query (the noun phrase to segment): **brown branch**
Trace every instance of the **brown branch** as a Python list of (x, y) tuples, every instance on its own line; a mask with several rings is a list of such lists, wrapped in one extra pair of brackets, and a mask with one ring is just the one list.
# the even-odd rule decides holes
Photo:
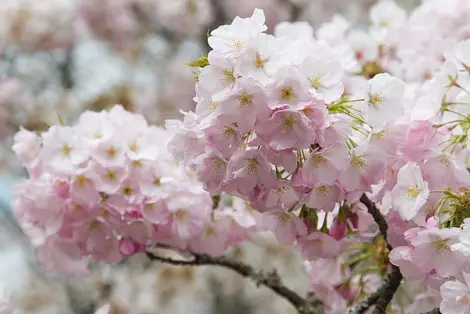
[(243, 263), (224, 256), (214, 257), (202, 254), (193, 254), (193, 260), (176, 260), (155, 255), (147, 251), (146, 254), (150, 260), (169, 264), (177, 266), (204, 266), (211, 265), (223, 267), (234, 271), (244, 277), (252, 279), (256, 284), (258, 286), (264, 286), (268, 288), (291, 303), (297, 310), (299, 314), (313, 314), (322, 313), (322, 310), (320, 301), (310, 298), (303, 298), (283, 284), (276, 271), (266, 273), (254, 270), (252, 267)]
[(437, 308), (435, 309), (425, 313), (421, 313), (424, 314), (441, 314), (441, 312), (439, 308)]
[(392, 248), (388, 243), (387, 236), (388, 238), (388, 225), (385, 219), (376, 206), (364, 193), (359, 200), (367, 207), (368, 211), (372, 216), (373, 217), (375, 222), (378, 224), (380, 232), (384, 238), (387, 243), (387, 247), (391, 252)]
[[(387, 308), (400, 284), (403, 277), (398, 267), (391, 265), (391, 270), (377, 291), (369, 296), (368, 298), (355, 307), (355, 313), (360, 314), (366, 312), (371, 307), (375, 305), (375, 308), (372, 314), (381, 314), (385, 313)], [(363, 194), (360, 200), (367, 208), (369, 213), (372, 215), (379, 228), (382, 235), (387, 242), (387, 247), (391, 252), (392, 248), (390, 244), (388, 244), (387, 237), (388, 225), (385, 219), (372, 201), (364, 194)]]

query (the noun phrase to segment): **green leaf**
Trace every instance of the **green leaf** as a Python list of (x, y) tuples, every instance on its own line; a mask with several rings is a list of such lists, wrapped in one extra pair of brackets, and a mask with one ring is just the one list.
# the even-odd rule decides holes
[(203, 54), (203, 56), (199, 59), (192, 61), (186, 64), (189, 66), (194, 67), (198, 67), (202, 68), (210, 64), (209, 63), (207, 56)]

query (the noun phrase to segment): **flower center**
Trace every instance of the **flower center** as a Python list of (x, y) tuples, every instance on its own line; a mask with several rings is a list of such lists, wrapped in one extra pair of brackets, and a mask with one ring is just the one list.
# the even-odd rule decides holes
[(217, 104), (215, 102), (211, 102), (208, 106), (208, 109), (211, 111), (215, 111), (217, 108)]
[(187, 210), (185, 209), (179, 209), (175, 214), (174, 216), (177, 221), (184, 221), (186, 219), (187, 215)]
[(449, 167), (450, 166), (450, 162), (448, 158), (446, 157), (448, 156), (441, 156), (439, 159), (439, 163), (445, 167)]
[(215, 158), (213, 161), (213, 165), (214, 169), (218, 172), (225, 170), (225, 163), (222, 159), (218, 158)]
[(280, 186), (275, 189), (275, 193), (281, 194), (285, 192), (289, 191), (290, 188), (286, 185), (282, 185)]
[(215, 236), (217, 233), (214, 227), (210, 226), (209, 226), (205, 228), (205, 235), (208, 237)]
[(131, 196), (133, 192), (133, 191), (132, 187), (128, 186), (125, 186), (122, 191), (124, 195), (129, 196)]
[(325, 185), (322, 185), (316, 188), (317, 195), (318, 194), (320, 196), (329, 196), (330, 192), (330, 188), (329, 187)]
[(284, 213), (283, 213), (279, 215), (277, 221), (278, 219), (278, 225), (282, 227), (287, 225), (287, 224), (292, 222), (292, 220), (288, 214)]
[(437, 239), (432, 242), (432, 244), (436, 251), (439, 253), (445, 252), (450, 250), (448, 243), (448, 239)]
[[(138, 145), (136, 140), (132, 140), (134, 141), (130, 142), (129, 147), (130, 150), (134, 152), (137, 152), (139, 149)], [(113, 153), (116, 154), (116, 151)]]
[(351, 164), (354, 168), (359, 169), (364, 169), (366, 165), (366, 163), (363, 158), (362, 158), (358, 156), (353, 156), (351, 160)]
[(76, 184), (80, 187), (84, 187), (86, 184), (88, 179), (83, 175), (77, 175), (76, 180)]
[(321, 155), (313, 155), (311, 161), (312, 159), (312, 162), (315, 167), (319, 167), (323, 165), (327, 162), (326, 158), (325, 158)]
[(324, 241), (322, 239), (318, 238), (316, 239), (314, 239), (310, 241), (311, 245), (317, 247), (321, 247), (324, 243)]
[(385, 129), (381, 131), (376, 134), (376, 135), (379, 140), (383, 140), (388, 136), (389, 132), (387, 129)]
[(224, 130), (224, 135), (226, 135), (228, 137), (235, 137), (236, 133), (234, 129), (229, 127), (226, 127)]
[(385, 100), (384, 96), (379, 93), (375, 93), (370, 96), (370, 100), (369, 100), (372, 105), (377, 105), (381, 103)]
[(238, 40), (234, 40), (232, 43), (234, 49), (239, 51), (240, 50), (243, 48), (244, 44), (242, 41)]
[(294, 92), (293, 88), (289, 87), (288, 87), (281, 89), (281, 97), (282, 99), (287, 101), (291, 100), (294, 96)]
[(116, 179), (116, 175), (115, 171), (111, 170), (108, 170), (106, 174), (106, 178), (110, 181), (115, 181)]
[(223, 83), (228, 84), (230, 84), (234, 82), (235, 80), (235, 78), (233, 70), (225, 69), (223, 72), (224, 78), (222, 79)]
[(257, 53), (255, 58), (254, 65), (255, 67), (259, 69), (264, 68), (265, 62), (266, 60), (261, 57), (259, 53)]
[(413, 184), (409, 186), (407, 191), (405, 197), (410, 198), (412, 199), (417, 197), (418, 196), (420, 192), (420, 188), (415, 184)]
[(311, 78), (311, 86), (317, 89), (321, 87), (322, 86), (322, 82), (321, 77), (322, 76), (316, 75)]
[(468, 305), (470, 305), (470, 295), (468, 294), (466, 295), (457, 297), (457, 302)]
[(286, 115), (283, 119), (283, 124), (285, 128), (285, 129), (289, 130), (293, 129), (296, 122), (295, 118), (290, 114), (291, 115)]
[(64, 155), (68, 156), (69, 155), (71, 151), (71, 147), (69, 145), (65, 144), (61, 149), (61, 151)]
[(110, 146), (106, 151), (106, 153), (109, 159), (110, 158), (114, 158), (116, 156), (117, 152), (116, 148), (112, 146)]
[(257, 171), (259, 165), (258, 161), (254, 158), (248, 160), (247, 169), (249, 175), (254, 175), (258, 172)]
[(253, 96), (249, 94), (245, 91), (243, 91), (239, 96), (239, 103), (241, 108), (246, 108), (252, 104), (252, 100)]

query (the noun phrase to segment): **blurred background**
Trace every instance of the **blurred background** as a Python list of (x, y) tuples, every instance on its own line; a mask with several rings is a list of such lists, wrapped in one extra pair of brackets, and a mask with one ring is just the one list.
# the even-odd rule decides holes
[[(104, 303), (110, 303), (113, 314), (129, 313), (136, 314), (167, 313), (177, 314), (294, 313), (290, 305), (264, 288), (256, 288), (254, 284), (224, 269), (210, 268), (177, 268), (150, 262), (143, 256), (136, 256), (119, 265), (94, 265), (90, 275), (83, 278), (62, 278), (43, 272), (34, 262), (33, 254), (10, 212), (13, 184), (26, 175), (11, 152), (12, 137), (22, 124), (28, 129), (43, 130), (62, 119), (65, 123), (72, 123), (84, 109), (101, 110), (117, 103), (132, 111), (143, 114), (150, 122), (162, 124), (165, 119), (178, 117), (178, 111), (194, 109), (194, 73), (186, 63), (201, 56), (202, 52), (207, 52), (207, 32), (230, 21), (236, 16), (249, 17), (255, 8), (264, 9), (270, 32), (279, 21), (308, 21), (315, 27), (329, 20), (336, 14), (341, 14), (353, 24), (366, 26), (368, 19), (368, 8), (377, 1), (371, 0), (77, 0), (1, 0), (0, 11), (0, 284), (13, 292), (13, 301), (23, 313), (91, 314)], [(288, 249), (276, 245), (270, 235), (259, 237), (257, 242), (232, 248), (227, 254), (247, 261), (259, 269), (276, 267), (288, 286), (302, 293), (308, 291), (308, 280), (299, 258)], [(410, 9), (419, 4), (417, 0), (397, 0), (405, 8)]]

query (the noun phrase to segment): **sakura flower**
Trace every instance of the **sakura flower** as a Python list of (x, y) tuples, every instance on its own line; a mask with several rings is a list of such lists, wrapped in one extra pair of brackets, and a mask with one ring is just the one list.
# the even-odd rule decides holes
[(105, 111), (98, 112), (86, 111), (80, 117), (78, 123), (76, 127), (79, 131), (85, 138), (87, 142), (88, 141), (94, 146), (99, 144), (110, 139), (115, 131), (112, 123), (108, 118), (108, 113)]
[(376, 60), (378, 57), (379, 50), (377, 44), (371, 36), (366, 32), (358, 30), (355, 30), (348, 33), (347, 40), (352, 47), (355, 52), (355, 56), (359, 62), (364, 63)]
[(41, 152), (41, 158), (48, 161), (47, 166), (57, 171), (71, 172), (80, 164), (86, 161), (90, 155), (90, 149), (83, 140), (71, 129), (73, 128), (65, 127), (61, 128), (53, 125), (47, 132), (42, 135), (42, 142), (43, 144)]
[(274, 77), (275, 81), (270, 85), (268, 97), (270, 101), (270, 108), (274, 108), (280, 105), (288, 104), (294, 109), (298, 109), (298, 104), (311, 101), (312, 97), (309, 93), (309, 87), (306, 79), (299, 70), (293, 67), (285, 67), (276, 72)]
[[(317, 182), (325, 184), (331, 184), (335, 182), (338, 178), (340, 170), (344, 169), (346, 165), (345, 159), (347, 158), (348, 154), (347, 150), (345, 146), (340, 144), (330, 148), (328, 148), (321, 151), (316, 152), (312, 152), (308, 159), (304, 164), (302, 169), (307, 175), (311, 175)], [(343, 158), (339, 157), (343, 155)]]
[(394, 265), (399, 267), (404, 277), (410, 279), (419, 279), (425, 277), (426, 273), (421, 270), (418, 266), (414, 264), (411, 257), (412, 249), (406, 246), (395, 247), (389, 254), (390, 262)]
[(267, 161), (265, 156), (259, 150), (248, 150), (244, 151), (239, 151), (235, 153), (229, 162), (227, 168), (227, 188), (240, 191), (243, 194), (251, 192), (257, 185), (269, 188), (274, 186), (275, 176)]
[(385, 167), (386, 155), (385, 157), (384, 152), (371, 146), (362, 145), (352, 149), (349, 155), (347, 168), (340, 173), (338, 181), (343, 188), (347, 191), (352, 191), (359, 188), (363, 189), (378, 182)]
[(41, 148), (41, 139), (33, 132), (27, 130), (22, 127), (19, 132), (15, 136), (14, 143), (12, 147), (13, 150), (20, 160), (20, 162), (26, 166), (26, 167), (31, 168), (36, 165), (38, 161)]
[(288, 181), (282, 180), (278, 180), (276, 187), (267, 192), (266, 201), (264, 205), (267, 209), (279, 209), (288, 210), (292, 208), (299, 200), (299, 198), (293, 187), (292, 187)]
[(305, 225), (302, 220), (295, 215), (289, 212), (279, 211), (270, 211), (263, 214), (262, 219), (262, 224), (265, 229), (273, 232), (276, 237), (277, 241), (281, 244), (286, 245), (290, 245), (299, 237), (304, 237), (307, 233), (307, 229)]
[(233, 21), (231, 25), (223, 25), (212, 31), (211, 35), (208, 39), (208, 43), (213, 50), (218, 52), (227, 57), (234, 58), (238, 57), (245, 52), (248, 42), (257, 35), (263, 32), (268, 28), (264, 25), (265, 21), (265, 17), (263, 11), (259, 9), (255, 9), (252, 16), (248, 18), (244, 18), (236, 17)]
[(183, 240), (187, 240), (197, 235), (201, 231), (205, 224), (205, 219), (207, 219), (207, 213), (211, 210), (208, 206), (210, 203), (208, 199), (209, 195), (202, 195), (196, 198), (191, 194), (187, 192), (177, 193), (178, 196), (168, 202), (168, 209), (172, 216), (172, 227), (175, 234)]
[(420, 168), (415, 162), (409, 162), (399, 170), (397, 177), (397, 185), (393, 188), (391, 192), (393, 200), (393, 205), (403, 219), (410, 220), (414, 218), (426, 202), (430, 193), (427, 182), (423, 180)]
[(403, 114), (403, 100), (405, 89), (405, 85), (400, 79), (392, 77), (388, 74), (379, 74), (369, 81), (369, 85), (367, 93), (364, 95), (365, 103), (365, 107), (361, 109), (367, 123), (374, 127), (379, 127), (383, 126), (389, 122), (393, 121)]
[(340, 202), (344, 197), (344, 193), (338, 184), (325, 185), (320, 183), (315, 186), (312, 191), (306, 204), (312, 208), (316, 208), (321, 209), (325, 211), (331, 211), (335, 208), (336, 204)]
[(221, 155), (214, 151), (209, 151), (204, 154), (200, 155), (194, 160), (193, 165), (194, 170), (198, 176), (201, 181), (205, 183), (205, 188), (210, 192), (214, 194), (218, 193), (224, 180), (226, 175), (227, 165), (227, 161)]
[(426, 153), (427, 153), (432, 149), (437, 148), (440, 141), (441, 141), (441, 137), (436, 129), (434, 128), (432, 123), (428, 121), (414, 121), (409, 124), (409, 127), (405, 135), (405, 141), (403, 151), (408, 158), (415, 160), (420, 160), (424, 158)]
[(274, 112), (269, 120), (257, 127), (257, 133), (262, 139), (268, 143), (270, 147), (276, 150), (308, 148), (314, 141), (315, 135), (306, 116), (301, 112), (288, 109), (282, 109)]
[(114, 193), (118, 191), (122, 183), (128, 175), (128, 170), (127, 166), (108, 167), (104, 167), (95, 162), (89, 169), (94, 172), (90, 176), (90, 178), (98, 190), (105, 193)]
[(445, 154), (439, 154), (427, 159), (422, 168), (427, 180), (433, 189), (454, 188), (458, 188), (470, 185), (470, 176), (463, 162), (462, 158), (457, 158), (460, 156)]
[(342, 80), (344, 72), (341, 63), (337, 60), (333, 58), (319, 58), (315, 56), (308, 56), (301, 65), (301, 72), (308, 78), (310, 85), (310, 91), (312, 95), (320, 99), (323, 99), (327, 104), (340, 98), (344, 90)]
[(242, 135), (238, 127), (233, 123), (227, 123), (224, 118), (220, 117), (211, 121), (211, 123), (208, 127), (204, 129), (204, 133), (206, 137), (207, 142), (213, 149), (219, 151), (225, 158), (229, 157), (241, 146), (242, 142)]
[(92, 158), (97, 161), (101, 165), (105, 167), (114, 167), (119, 166), (125, 163), (125, 151), (122, 146), (121, 141), (122, 140), (115, 137), (110, 138), (110, 139), (99, 144), (93, 152)]
[(205, 226), (197, 238), (193, 239), (190, 244), (190, 247), (196, 252), (208, 254), (214, 256), (222, 255), (227, 248), (227, 242), (229, 234), (226, 229), (228, 226), (229, 220), (225, 219), (219, 219), (216, 221), (212, 221), (205, 225)]
[(415, 265), (419, 267), (422, 272), (429, 272), (434, 269), (438, 275), (443, 277), (452, 276), (458, 273), (466, 260), (464, 255), (459, 252), (451, 250), (452, 245), (457, 243), (460, 232), (460, 230), (456, 228), (441, 229), (433, 228), (420, 231), (416, 236), (412, 238), (411, 243), (414, 247), (413, 251), (411, 253), (411, 259)]
[(440, 305), (440, 310), (443, 314), (458, 313), (466, 313), (470, 312), (470, 275), (466, 273), (462, 273), (465, 281), (464, 283), (456, 280), (451, 280), (446, 282), (441, 286), (440, 290), (442, 298), (442, 301)]
[(210, 64), (202, 69), (198, 77), (198, 82), (199, 86), (208, 92), (213, 93), (212, 100), (216, 102), (225, 99), (232, 91), (239, 76), (234, 67), (234, 63), (226, 59), (215, 51), (211, 51), (208, 55), (208, 60)]
[(262, 33), (251, 41), (247, 48), (247, 50), (240, 58), (237, 63), (238, 72), (241, 76), (253, 78), (261, 83), (266, 84), (270, 83), (271, 79), (270, 77), (276, 69), (276, 62), (279, 58), (278, 53), (279, 55), (280, 44), (278, 40), (271, 35), (269, 35)]
[(266, 96), (261, 86), (257, 82), (252, 79), (246, 78), (241, 78), (238, 82), (233, 92), (230, 96), (219, 103), (220, 107), (220, 113), (230, 117), (235, 120), (240, 131), (244, 133), (252, 129), (256, 120), (263, 116), (268, 114), (266, 104)]
[(314, 260), (318, 258), (332, 258), (337, 256), (340, 252), (340, 248), (338, 242), (332, 237), (324, 233), (320, 232), (315, 232), (300, 238), (299, 237), (298, 242), (301, 250), (302, 258), (305, 260)]

